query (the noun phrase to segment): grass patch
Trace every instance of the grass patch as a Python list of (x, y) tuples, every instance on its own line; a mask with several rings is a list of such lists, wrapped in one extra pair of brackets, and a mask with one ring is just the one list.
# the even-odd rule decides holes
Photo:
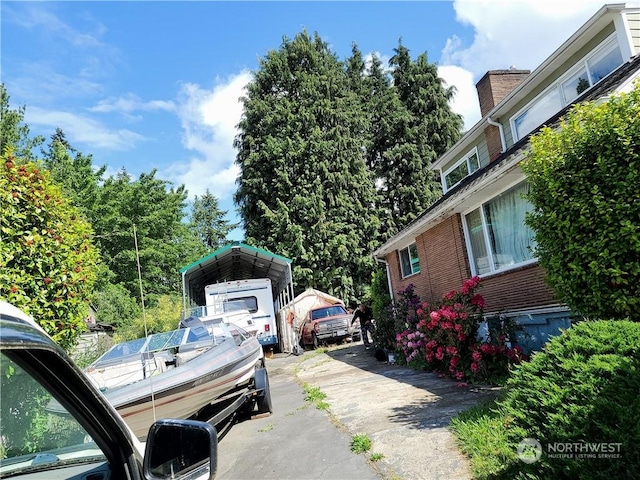
[(274, 428), (274, 424), (271, 424), (271, 423), (258, 430), (259, 433), (262, 433), (267, 432), (273, 429)]
[(471, 408), (461, 413), (451, 421), (450, 427), (456, 436), (460, 448), (465, 455), (469, 457), (474, 478), (479, 480), (493, 478), (503, 471), (505, 465), (517, 460), (515, 450), (511, 444), (507, 435), (508, 420), (504, 418), (498, 410), (496, 401), (490, 401)]
[(372, 462), (376, 462), (381, 460), (384, 458), (384, 454), (380, 453), (373, 453), (372, 455), (371, 453), (370, 459)]
[(356, 434), (352, 437), (351, 446), (351, 451), (358, 454), (364, 453), (370, 450), (372, 446), (372, 442), (366, 434)]
[(305, 401), (315, 404), (317, 409), (322, 410), (326, 410), (329, 408), (329, 404), (323, 400), (326, 398), (326, 394), (319, 389), (321, 388), (317, 387), (311, 386), (306, 383), (302, 386), (305, 392)]

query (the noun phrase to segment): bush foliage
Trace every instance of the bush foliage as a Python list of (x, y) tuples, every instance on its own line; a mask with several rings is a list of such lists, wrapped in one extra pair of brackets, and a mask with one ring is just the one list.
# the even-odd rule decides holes
[(441, 301), (433, 304), (421, 303), (411, 285), (399, 293), (401, 299), (397, 312), (405, 318), (405, 329), (396, 335), (396, 340), (401, 360), (415, 368), (435, 371), (458, 380), (488, 383), (502, 383), (510, 371), (511, 366), (527, 359), (519, 345), (515, 345), (511, 332), (498, 328), (491, 329), (487, 338), (479, 339), (478, 331), (483, 318), (484, 298), (476, 292), (480, 285), (480, 277), (473, 277), (465, 281), (460, 291), (452, 291), (443, 297)]
[(10, 154), (6, 153), (1, 157), (0, 170), (0, 292), (0, 297), (20, 308), (35, 318), (57, 343), (68, 349), (76, 343), (78, 337), (85, 329), (85, 319), (88, 314), (88, 298), (95, 280), (99, 254), (93, 244), (91, 226), (81, 217), (80, 212), (64, 199), (58, 186), (53, 183), (47, 170), (40, 170), (35, 163), (22, 164)]
[[(469, 424), (464, 428), (459, 420), (454, 429), (472, 441), (463, 446), (463, 450), (479, 457), (494, 455), (502, 451), (500, 461), (492, 464), (493, 471), (484, 473), (480, 478), (581, 479), (635, 478), (640, 468), (640, 450), (636, 447), (640, 442), (640, 360), (640, 325), (630, 321), (582, 321), (551, 340), (542, 351), (533, 355), (531, 361), (520, 365), (507, 382), (502, 398), (493, 410), (463, 418)], [(542, 447), (542, 454), (539, 460), (530, 464), (525, 463), (516, 456), (518, 444), (525, 438), (537, 439)], [(492, 426), (494, 443), (486, 442), (482, 445), (474, 439), (473, 429), (484, 431), (488, 425)], [(579, 451), (576, 455), (567, 454), (566, 447)], [(562, 444), (560, 456), (552, 446)], [(592, 456), (583, 455), (587, 450)], [(602, 453), (592, 449), (603, 449)]]
[(531, 150), (522, 167), (530, 182), (530, 192), (527, 196), (535, 208), (527, 216), (527, 224), (534, 230), (537, 243), (536, 254), (556, 295), (574, 310), (588, 317), (618, 319), (627, 318), (640, 307), (640, 202), (637, 197), (640, 180), (640, 82), (635, 87), (629, 94), (621, 94), (602, 104), (584, 104), (574, 107), (557, 129), (545, 128), (531, 138)]

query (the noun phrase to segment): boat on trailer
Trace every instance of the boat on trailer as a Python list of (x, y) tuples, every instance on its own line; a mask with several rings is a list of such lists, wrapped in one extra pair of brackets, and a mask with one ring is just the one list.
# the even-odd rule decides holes
[(259, 413), (272, 412), (271, 401), (262, 347), (255, 337), (236, 324), (227, 322), (224, 316), (203, 319), (190, 317), (180, 322), (180, 328), (117, 344), (85, 369), (86, 373), (125, 420), (136, 436), (144, 439), (150, 426), (157, 418), (192, 418), (216, 424), (241, 407), (251, 410), (257, 405)]

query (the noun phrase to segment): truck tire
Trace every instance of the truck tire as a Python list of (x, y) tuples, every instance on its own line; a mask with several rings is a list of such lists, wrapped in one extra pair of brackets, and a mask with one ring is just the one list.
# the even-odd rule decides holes
[(262, 393), (257, 396), (256, 402), (258, 413), (272, 413), (273, 411), (272, 401), (270, 393), (270, 388), (267, 370), (266, 368), (260, 368), (256, 371), (255, 382), (257, 390), (262, 390)]

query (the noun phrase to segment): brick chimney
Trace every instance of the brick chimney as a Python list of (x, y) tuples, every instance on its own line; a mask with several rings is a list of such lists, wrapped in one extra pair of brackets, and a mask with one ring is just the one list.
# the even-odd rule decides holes
[[(530, 73), (530, 70), (519, 70), (513, 67), (507, 70), (495, 70), (489, 71), (480, 79), (476, 85), (482, 117), (484, 116), (527, 78)], [(492, 161), (499, 157), (502, 148), (499, 131), (497, 127), (490, 125), (485, 130), (485, 134), (487, 142), (490, 160)]]

